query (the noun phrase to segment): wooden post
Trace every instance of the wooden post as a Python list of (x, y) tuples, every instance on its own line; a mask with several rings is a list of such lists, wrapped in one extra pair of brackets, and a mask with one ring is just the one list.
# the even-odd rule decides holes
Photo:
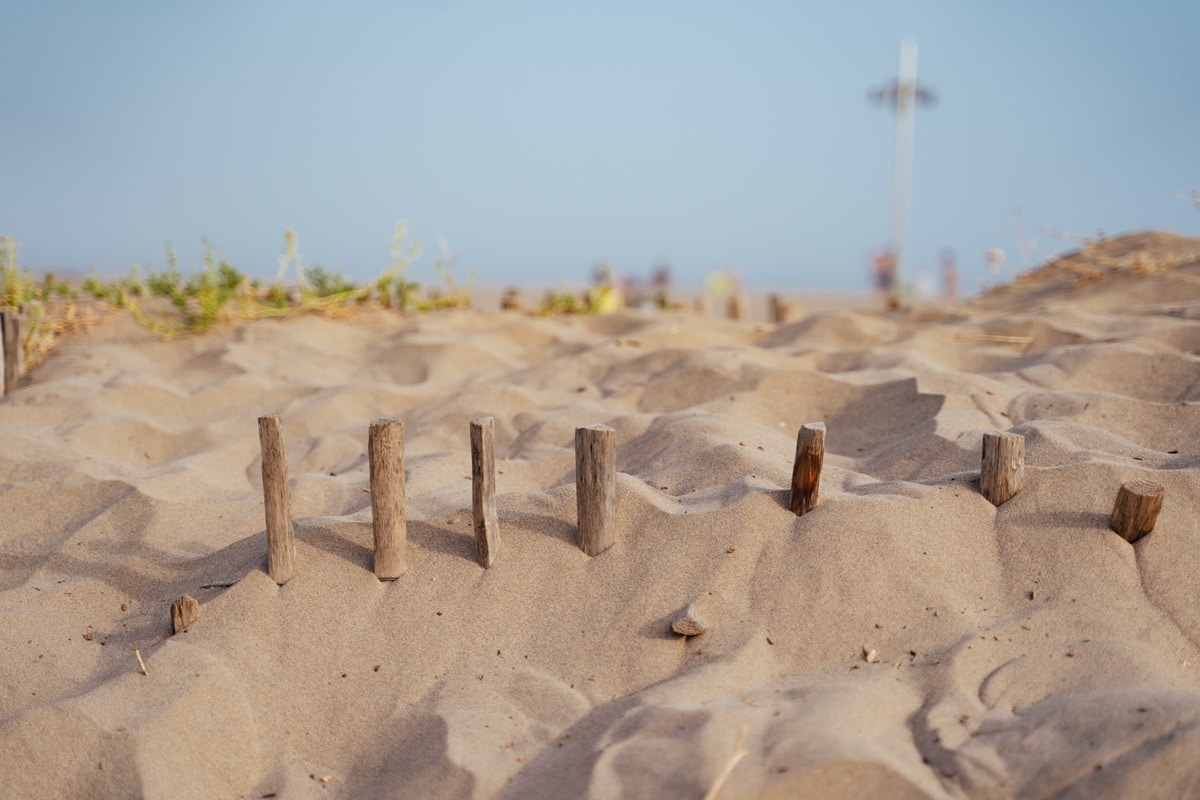
[(6, 396), (12, 393), (17, 387), (21, 357), (20, 324), (18, 312), (14, 308), (0, 312), (0, 335), (3, 341), (3, 395)]
[(173, 635), (185, 629), (195, 622), (200, 617), (200, 606), (197, 600), (189, 595), (185, 594), (172, 603), (171, 610)]
[(746, 319), (747, 311), (748, 299), (745, 294), (739, 291), (733, 291), (729, 297), (727, 306), (728, 312), (728, 316), (731, 320), (740, 321)]
[(823, 422), (805, 423), (798, 432), (789, 503), (790, 510), (798, 516), (805, 514), (817, 505), (823, 461), (826, 427)]
[(295, 545), (293, 524), (290, 513), (290, 496), (280, 419), (278, 415), (267, 415), (258, 418), (260, 442), (262, 453), (262, 471), (268, 547), (268, 574), (279, 586), (285, 583), (295, 574)]
[(1025, 444), (1024, 437), (1018, 434), (1003, 432), (1005, 433), (985, 433), (983, 437), (980, 488), (984, 497), (998, 507), (1022, 489), (1024, 478), (1024, 466)]
[(614, 429), (603, 425), (590, 425), (577, 428), (575, 437), (578, 530), (580, 548), (591, 557), (599, 554), (614, 543), (616, 484), (615, 478), (616, 450)]
[(488, 416), (470, 422), (470, 437), (472, 460), (472, 483), (473, 521), (476, 543), (477, 561), (485, 568), (491, 567), (498, 553), (499, 533), (495, 495), (494, 417)]
[(518, 289), (514, 288), (509, 288), (503, 294), (500, 303), (500, 309), (504, 311), (522, 311), (523, 305), (521, 295)]
[(407, 552), (406, 499), (404, 465), (404, 425), (399, 419), (378, 418), (370, 422), (368, 448), (374, 539), (374, 571), (379, 580), (394, 580), (408, 570)]
[(8, 337), (6, 334), (6, 316), (4, 312), (0, 311), (0, 400), (8, 395), (10, 391), (10, 385), (7, 379), (7, 354), (10, 347), (8, 343)]
[(1131, 543), (1153, 530), (1162, 507), (1165, 490), (1162, 485), (1146, 480), (1139, 479), (1127, 482), (1119, 490), (1112, 514), (1110, 527), (1125, 539)]
[(774, 324), (781, 324), (787, 321), (787, 305), (779, 293), (771, 293), (768, 298), (768, 313), (769, 321)]

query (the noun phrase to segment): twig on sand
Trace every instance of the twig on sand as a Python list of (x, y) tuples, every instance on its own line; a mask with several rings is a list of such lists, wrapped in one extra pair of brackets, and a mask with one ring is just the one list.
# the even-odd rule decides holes
[(1033, 338), (1024, 336), (1007, 336), (987, 334), (973, 334), (959, 333), (954, 337), (959, 340), (1000, 343), (1005, 344), (1012, 344), (1027, 345), (1033, 343)]
[(201, 589), (220, 588), (229, 588), (235, 586), (237, 582), (233, 581), (231, 582), (216, 582), (204, 584), (200, 586)]
[(144, 662), (140, 654), (140, 649), (135, 648), (135, 654), (139, 667), (140, 671), (143, 676), (148, 675), (148, 673)]
[(746, 732), (745, 726), (740, 726), (735, 746), (735, 751), (728, 762), (719, 774), (706, 794), (703, 800), (715, 800), (724, 784), (729, 777), (740, 760), (750, 753), (743, 748)]

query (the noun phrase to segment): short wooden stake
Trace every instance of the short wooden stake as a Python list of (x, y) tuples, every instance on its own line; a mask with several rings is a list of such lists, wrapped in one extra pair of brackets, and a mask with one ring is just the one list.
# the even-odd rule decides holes
[(579, 546), (588, 556), (595, 556), (610, 547), (615, 541), (615, 515), (616, 483), (615, 476), (616, 454), (615, 430), (605, 425), (588, 425), (576, 429), (575, 445), (576, 457), (577, 510)]
[(404, 425), (399, 419), (379, 418), (370, 422), (368, 447), (371, 499), (374, 536), (374, 571), (379, 580), (395, 580), (408, 570), (407, 550), (406, 499), (404, 464)]
[(200, 605), (195, 598), (185, 594), (172, 603), (171, 611), (173, 635), (183, 631), (197, 620), (200, 615)]
[(824, 422), (805, 423), (798, 432), (789, 503), (790, 510), (798, 516), (805, 514), (815, 506), (818, 500), (823, 459), (826, 428)]
[(21, 357), (20, 325), (19, 314), (14, 308), (0, 312), (0, 336), (3, 342), (3, 395), (6, 396), (12, 393), (17, 387)]
[(477, 562), (487, 569), (493, 564), (498, 553), (499, 533), (495, 494), (494, 417), (489, 416), (470, 421), (470, 437), (472, 461), (472, 491), (473, 521), (476, 543)]
[(295, 547), (293, 523), (290, 512), (290, 496), (280, 419), (278, 415), (267, 415), (258, 418), (260, 442), (262, 453), (262, 471), (268, 546), (268, 574), (279, 586), (285, 583), (295, 574)]
[(7, 344), (7, 338), (5, 334), (6, 320), (4, 312), (0, 312), (0, 399), (6, 397), (10, 391), (10, 387), (6, 372), (7, 354), (9, 348)]
[(747, 313), (748, 298), (744, 293), (735, 291), (729, 296), (727, 306), (729, 319), (739, 321), (746, 319)]
[(777, 293), (771, 293), (767, 299), (769, 321), (774, 324), (781, 324), (787, 321), (788, 311), (786, 301)]
[(997, 507), (1020, 491), (1023, 485), (1025, 445), (1024, 437), (1018, 434), (1004, 432), (1002, 433), (985, 433), (983, 437), (980, 488), (982, 495)]
[(1131, 543), (1151, 532), (1154, 528), (1163, 503), (1165, 489), (1162, 485), (1146, 480), (1139, 479), (1127, 482), (1119, 489), (1112, 514), (1110, 528)]
[(523, 307), (521, 295), (518, 289), (514, 288), (509, 288), (503, 294), (501, 298), (500, 305), (501, 310), (508, 311), (521, 311)]

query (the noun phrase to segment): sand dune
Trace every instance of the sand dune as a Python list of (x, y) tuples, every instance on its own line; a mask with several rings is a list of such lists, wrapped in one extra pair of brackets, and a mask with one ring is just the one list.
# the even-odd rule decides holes
[[(486, 311), (265, 321), (164, 343), (125, 318), (71, 339), (0, 407), (0, 783), (7, 797), (702, 797), (721, 780), (740, 740), (745, 752), (721, 784), (719, 797), (1180, 797), (1200, 794), (1200, 370), (1200, 268), (1195, 241), (1151, 234), (1094, 248), (964, 306), (927, 306), (889, 314), (830, 310), (780, 327), (730, 322), (680, 312), (541, 319)], [(411, 570), (392, 584), (373, 577), (366, 425), (381, 415), (405, 420)], [(614, 427), (618, 440), (617, 545), (592, 559), (576, 547), (573, 430), (595, 421)], [(298, 541), (298, 574), (281, 588), (267, 576), (257, 416), (282, 415)], [(495, 416), (501, 548), (492, 569), (476, 565), (471, 525), (469, 420)], [(1026, 487), (998, 509), (978, 494), (981, 438), (999, 429), (1026, 437)], [(820, 505), (801, 518), (786, 509), (797, 428), (819, 419), (829, 426)], [(1107, 528), (1118, 487), (1141, 476), (1163, 484), (1167, 495), (1155, 531), (1131, 545)], [(185, 592), (200, 600), (203, 616), (186, 631), (171, 637), (169, 604)], [(671, 619), (693, 602), (712, 629), (689, 639), (670, 632)]]

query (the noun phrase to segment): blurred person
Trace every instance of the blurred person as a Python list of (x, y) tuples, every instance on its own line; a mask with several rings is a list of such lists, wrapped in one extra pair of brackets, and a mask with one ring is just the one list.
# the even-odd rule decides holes
[(887, 307), (893, 309), (897, 308), (899, 304), (895, 286), (897, 261), (895, 256), (890, 250), (886, 249), (875, 254), (873, 258), (873, 266), (876, 289), (882, 296)]
[(943, 299), (947, 302), (954, 302), (958, 300), (959, 290), (959, 278), (955, 255), (951, 249), (942, 249), (940, 256), (942, 287)]

